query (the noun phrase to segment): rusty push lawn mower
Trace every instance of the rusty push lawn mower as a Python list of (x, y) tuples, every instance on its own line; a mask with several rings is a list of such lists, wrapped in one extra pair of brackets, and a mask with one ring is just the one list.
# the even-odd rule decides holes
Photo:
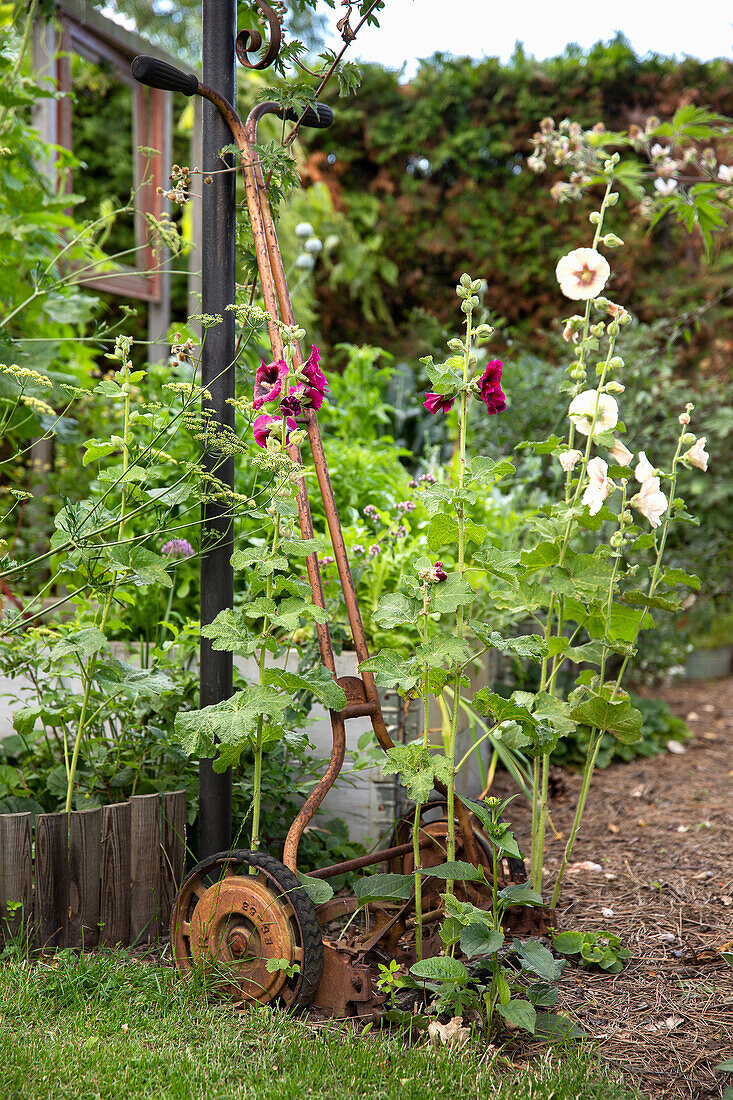
[[(282, 862), (263, 852), (236, 849), (216, 854), (196, 865), (183, 882), (173, 910), (171, 940), (176, 963), (183, 972), (204, 964), (214, 971), (217, 988), (235, 1000), (261, 1004), (276, 1001), (293, 1010), (312, 1003), (325, 1014), (336, 1017), (370, 1016), (382, 999), (375, 989), (373, 967), (379, 961), (413, 961), (414, 898), (360, 905), (354, 897), (337, 897), (316, 907), (296, 875), (299, 838), (341, 771), (345, 753), (345, 721), (369, 715), (378, 744), (386, 751), (393, 745), (385, 724), (373, 675), (337, 677), (329, 625), (316, 625), (321, 660), (345, 693), (347, 706), (339, 713), (331, 712), (333, 747), (328, 767), (288, 830)], [(256, 105), (243, 125), (232, 105), (212, 88), (154, 58), (139, 55), (132, 63), (132, 75), (144, 84), (210, 100), (226, 121), (241, 155), (241, 163), (273, 358), (283, 358), (283, 344), (275, 319), (292, 326), (295, 321), (266, 187), (256, 153), (258, 122), (269, 113), (283, 119), (282, 107), (272, 101)], [(369, 654), (314, 408), (301, 413), (309, 441), (358, 662), (367, 661)], [(410, 822), (400, 823), (391, 847), (310, 873), (309, 879), (324, 880), (371, 865), (388, 863), (391, 871), (412, 872), (413, 851)], [(459, 800), (456, 857), (491, 870), (490, 846), (478, 823)], [(426, 867), (444, 862), (447, 819), (439, 801), (428, 804), (418, 840)], [(284, 113), (286, 120), (325, 129), (334, 118), (330, 107), (316, 103), (299, 119), (291, 109)], [(297, 486), (297, 505), (302, 538), (313, 539), (313, 522), (304, 478)], [(324, 608), (324, 595), (317, 553), (307, 557), (307, 574), (315, 605)], [(253, 43), (248, 31), (237, 35), (237, 56), (248, 67), (247, 48)], [(455, 883), (458, 894), (483, 905), (475, 883)], [(523, 863), (502, 867), (507, 882), (524, 880)], [(441, 949), (438, 937), (427, 937), (426, 954)], [(303, 366), (301, 349), (295, 344), (293, 358), (297, 369)], [(289, 444), (289, 456), (300, 465), (300, 448)], [(425, 896), (438, 911), (437, 889)]]

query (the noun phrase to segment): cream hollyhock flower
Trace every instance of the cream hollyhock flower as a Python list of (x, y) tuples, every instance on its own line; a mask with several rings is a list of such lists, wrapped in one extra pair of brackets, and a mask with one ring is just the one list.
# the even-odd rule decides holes
[(610, 451), (610, 454), (615, 463), (625, 466), (629, 465), (634, 454), (629, 450), (621, 440), (616, 439), (613, 447)]
[(699, 437), (692, 447), (682, 456), (682, 459), (695, 467), (704, 471), (707, 471), (709, 456), (705, 449), (706, 441), (706, 437)]
[(573, 300), (582, 300), (593, 299), (601, 293), (610, 275), (610, 268), (608, 262), (597, 250), (590, 248), (579, 248), (562, 257), (557, 265), (555, 274), (563, 294)]
[[(568, 415), (576, 428), (583, 435), (596, 437), (603, 432), (614, 429), (618, 421), (618, 406), (616, 400), (608, 394), (599, 394), (597, 390), (586, 390), (577, 395), (569, 406)], [(596, 412), (595, 424), (593, 419)]]
[(643, 450), (638, 453), (639, 460), (634, 472), (636, 480), (642, 484), (654, 476), (654, 468), (648, 460)]
[(607, 462), (597, 457), (588, 462), (587, 470), (589, 481), (582, 498), (582, 504), (588, 506), (590, 515), (596, 515), (601, 509), (603, 502), (615, 487), (613, 481), (607, 477)]
[(558, 458), (562, 468), (566, 472), (571, 472), (582, 458), (583, 456), (581, 451), (577, 450), (569, 450), (560, 454)]
[(645, 516), (653, 529), (661, 525), (661, 517), (667, 508), (668, 503), (666, 495), (661, 492), (659, 478), (655, 476), (651, 476), (644, 481), (639, 492), (631, 499), (630, 504)]

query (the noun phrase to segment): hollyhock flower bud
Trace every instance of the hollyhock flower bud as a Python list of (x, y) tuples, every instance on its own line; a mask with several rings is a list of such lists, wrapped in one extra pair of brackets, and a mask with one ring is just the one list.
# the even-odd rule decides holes
[(558, 459), (562, 468), (566, 473), (572, 471), (583, 456), (581, 451), (572, 449), (561, 453), (558, 457)]
[(635, 468), (634, 475), (637, 481), (643, 484), (648, 480), (654, 477), (654, 468), (648, 460), (643, 450), (638, 452), (639, 461)]
[(579, 315), (574, 315), (566, 320), (563, 332), (563, 339), (567, 342), (577, 342), (579, 338), (583, 323), (583, 317)]
[(685, 412), (680, 414), (678, 418), (678, 421), (681, 426), (685, 426), (689, 425), (691, 419), (689, 414)]
[(569, 406), (568, 415), (578, 431), (583, 435), (595, 437), (603, 432), (614, 429), (618, 421), (618, 405), (614, 398), (607, 394), (600, 394), (595, 390), (586, 390), (576, 396)]
[(603, 289), (610, 276), (610, 267), (606, 259), (597, 250), (590, 248), (579, 248), (562, 257), (557, 265), (555, 274), (563, 294), (573, 300), (586, 300), (596, 298)]
[(503, 363), (499, 360), (492, 360), (487, 365), (477, 384), (478, 395), (485, 405), (489, 414), (493, 415), (506, 410), (506, 402), (505, 397), (500, 387), (500, 383), (503, 367)]
[(612, 448), (610, 454), (614, 462), (619, 465), (628, 466), (634, 454), (629, 450), (621, 440), (616, 439)]
[(302, 406), (296, 388), (291, 388), (288, 392), (287, 396), (280, 401), (280, 409), (281, 413), (294, 417), (300, 415), (302, 411)]
[(683, 461), (687, 461), (690, 465), (707, 472), (709, 454), (705, 451), (706, 437), (700, 437), (689, 450), (682, 457)]
[(281, 358), (266, 365), (263, 359), (257, 370), (255, 380), (253, 396), (253, 409), (259, 409), (267, 402), (275, 401), (281, 394), (284, 381), (288, 372), (287, 364)]
[(694, 434), (689, 432), (685, 432), (681, 439), (682, 444), (688, 447), (696, 442), (696, 438)]
[(603, 392), (607, 393), (620, 394), (625, 391), (625, 386), (617, 381), (612, 381), (607, 383), (603, 388)]
[(607, 477), (607, 462), (597, 457), (588, 462), (587, 470), (589, 481), (582, 498), (582, 504), (588, 506), (590, 515), (596, 515), (600, 510), (605, 499), (615, 488), (613, 481)]
[(630, 501), (631, 506), (635, 508), (647, 518), (652, 528), (660, 526), (662, 516), (668, 505), (667, 497), (661, 492), (659, 478), (653, 475), (644, 481), (640, 490)]
[(424, 407), (433, 415), (439, 412), (447, 412), (453, 405), (455, 401), (455, 396), (446, 395), (442, 395), (432, 392), (427, 392), (425, 396)]

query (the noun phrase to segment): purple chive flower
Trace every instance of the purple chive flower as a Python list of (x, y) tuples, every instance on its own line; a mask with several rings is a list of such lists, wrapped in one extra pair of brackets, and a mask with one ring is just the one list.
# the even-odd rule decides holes
[(452, 398), (446, 395), (442, 395), (432, 392), (427, 392), (425, 396), (424, 407), (433, 415), (439, 412), (447, 412), (453, 405), (455, 401), (455, 397)]
[(435, 484), (437, 479), (434, 474), (430, 473), (423, 473), (420, 477), (420, 482), (424, 484)]
[(363, 510), (363, 515), (374, 522), (379, 521), (379, 513), (376, 507), (370, 504), (366, 506)]
[(167, 557), (174, 558), (189, 558), (195, 554), (194, 548), (186, 539), (178, 538), (169, 541), (162, 546), (161, 550), (161, 554)]
[(284, 381), (288, 372), (287, 364), (281, 358), (266, 365), (263, 359), (256, 373), (253, 396), (253, 409), (259, 409), (267, 402), (275, 401), (281, 394)]
[(419, 484), (417, 480), (413, 479), (408, 483), (408, 484), (410, 488), (415, 489), (419, 488)]
[(396, 510), (400, 513), (406, 513), (414, 511), (416, 507), (415, 502), (411, 500), (398, 502), (396, 506)]
[(352, 554), (355, 556), (360, 556), (365, 553), (365, 549), (362, 544), (356, 543), (352, 548)]
[(478, 395), (485, 405), (490, 416), (506, 410), (506, 400), (500, 386), (503, 364), (501, 360), (492, 360), (487, 365), (483, 374), (478, 381)]
[(401, 525), (396, 528), (395, 533), (395, 539), (402, 539), (406, 537), (409, 533), (408, 529), (405, 525)]
[[(266, 447), (267, 439), (270, 434), (275, 430), (280, 430), (282, 422), (282, 418), (269, 415), (270, 414), (263, 414), (256, 418), (253, 424), (253, 433), (255, 441), (262, 448)], [(297, 427), (295, 420), (288, 416), (287, 423), (286, 443), (289, 437), (289, 433)]]
[(321, 565), (324, 567), (333, 563), (335, 559), (333, 556), (327, 555), (321, 559)]
[(379, 544), (371, 544), (368, 551), (368, 555), (371, 559), (379, 555), (381, 549)]

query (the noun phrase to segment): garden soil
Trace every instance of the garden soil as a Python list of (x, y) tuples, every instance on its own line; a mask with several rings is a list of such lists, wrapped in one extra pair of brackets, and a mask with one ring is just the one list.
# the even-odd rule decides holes
[[(688, 722), (695, 739), (684, 743), (685, 751), (613, 765), (595, 774), (583, 823), (572, 857), (572, 863), (600, 865), (600, 871), (581, 867), (567, 875), (556, 915), (558, 929), (609, 930), (620, 935), (633, 956), (617, 976), (583, 970), (570, 961), (561, 980), (558, 1009), (573, 1018), (596, 1042), (603, 1058), (623, 1072), (624, 1078), (655, 1098), (720, 1098), (731, 1077), (712, 1068), (733, 1055), (733, 972), (719, 952), (733, 949), (733, 678), (702, 682), (688, 681), (659, 693)], [(567, 838), (581, 777), (557, 770), (552, 778), (551, 816), (556, 830)], [(528, 813), (517, 798), (507, 815), (523, 845), (527, 849)], [(549, 836), (546, 863), (548, 888), (559, 865), (565, 840)]]

